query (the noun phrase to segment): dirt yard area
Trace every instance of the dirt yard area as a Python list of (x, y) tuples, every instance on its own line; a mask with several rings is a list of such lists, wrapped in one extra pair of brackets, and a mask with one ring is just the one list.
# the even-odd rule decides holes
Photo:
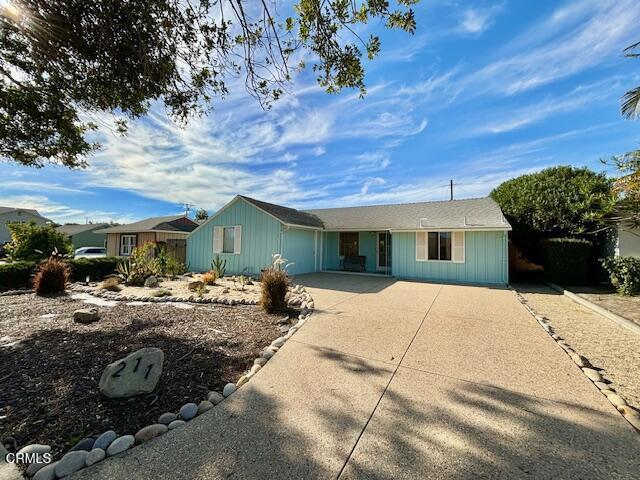
[(614, 290), (605, 288), (579, 287), (567, 287), (568, 290), (603, 308), (634, 322), (640, 326), (640, 296), (632, 297), (619, 295)]
[(514, 288), (525, 298), (536, 312), (547, 317), (557, 334), (564, 339), (574, 350), (588, 359), (594, 367), (603, 369), (604, 376), (613, 382), (612, 388), (623, 396), (629, 404), (640, 411), (640, 335), (623, 327), (603, 316), (575, 302), (551, 288), (541, 284), (513, 284)]
[[(210, 390), (221, 391), (225, 383), (234, 381), (249, 368), (262, 349), (281, 334), (278, 326), (284, 315), (268, 315), (255, 306), (237, 306), (178, 304), (118, 303), (114, 306), (99, 306), (100, 321), (86, 325), (74, 323), (72, 317), (75, 310), (91, 306), (69, 296), (46, 298), (30, 295), (0, 296), (0, 437), (14, 436), (19, 447), (32, 443), (51, 444), (54, 455), (66, 451), (81, 439), (112, 429), (119, 434), (134, 434), (139, 428), (154, 422), (161, 413), (177, 411), (184, 403), (202, 401)], [(106, 365), (143, 347), (159, 347), (165, 354), (164, 368), (160, 381), (153, 394), (125, 399), (108, 399), (99, 392), (98, 382)], [(299, 312), (290, 311), (291, 319)]]

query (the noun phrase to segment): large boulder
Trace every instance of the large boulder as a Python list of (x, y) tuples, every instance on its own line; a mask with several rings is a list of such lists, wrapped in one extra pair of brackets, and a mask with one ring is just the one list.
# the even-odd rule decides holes
[(162, 373), (164, 358), (164, 354), (161, 349), (153, 347), (147, 347), (134, 352), (127, 356), (108, 365), (103, 372), (99, 384), (100, 391), (109, 398), (116, 398), (131, 397), (136, 395), (150, 393), (155, 389)]
[(159, 285), (159, 281), (157, 277), (153, 276), (151, 276), (145, 279), (144, 285), (145, 287), (154, 288), (158, 286)]
[(192, 281), (188, 283), (188, 288), (190, 291), (194, 291), (204, 287), (204, 283), (202, 281), (196, 280), (197, 281)]

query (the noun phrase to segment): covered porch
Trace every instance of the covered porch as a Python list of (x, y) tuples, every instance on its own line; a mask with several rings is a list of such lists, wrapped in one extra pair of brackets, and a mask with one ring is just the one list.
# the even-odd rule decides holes
[(390, 276), (392, 272), (391, 246), (392, 236), (389, 231), (363, 231), (342, 230), (338, 231), (321, 231), (321, 270), (331, 272), (342, 272)]

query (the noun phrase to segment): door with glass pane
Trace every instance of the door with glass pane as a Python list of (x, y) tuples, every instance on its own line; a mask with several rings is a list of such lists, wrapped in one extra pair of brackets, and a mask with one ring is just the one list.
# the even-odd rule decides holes
[(386, 271), (386, 272), (390, 271), (391, 263), (391, 234), (387, 232), (378, 232), (377, 237), (377, 270)]

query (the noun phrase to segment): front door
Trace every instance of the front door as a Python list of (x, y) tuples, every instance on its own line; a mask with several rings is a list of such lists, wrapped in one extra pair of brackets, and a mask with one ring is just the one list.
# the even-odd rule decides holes
[(382, 271), (389, 272), (391, 265), (391, 234), (388, 232), (378, 232), (377, 235), (377, 270)]

